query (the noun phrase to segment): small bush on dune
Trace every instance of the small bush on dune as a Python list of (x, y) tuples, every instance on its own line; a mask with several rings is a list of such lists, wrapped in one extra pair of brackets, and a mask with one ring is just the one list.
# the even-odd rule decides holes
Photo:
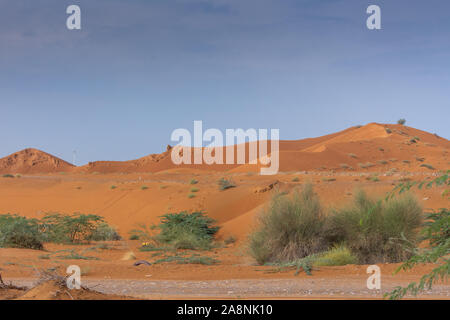
[[(370, 199), (362, 190), (354, 196), (354, 203), (350, 207), (333, 212), (328, 222), (327, 233), (330, 242), (337, 243), (343, 243), (357, 256), (360, 263), (393, 262), (398, 262), (407, 259), (410, 255), (410, 248), (414, 247), (417, 239), (417, 230), (420, 226), (422, 221), (422, 209), (418, 202), (412, 195), (408, 194), (398, 198), (394, 198), (384, 201), (381, 200), (377, 201)], [(399, 240), (402, 238), (406, 239), (411, 247), (408, 249), (401, 245)]]
[(39, 229), (39, 225), (37, 219), (30, 219), (14, 215), (6, 214), (4, 215), (0, 215), (0, 247), (21, 248), (25, 248), (39, 250), (43, 250), (42, 238)]
[(52, 214), (48, 214), (41, 219), (41, 228), (47, 242), (64, 243), (79, 243), (85, 241), (89, 241), (93, 235), (97, 232), (97, 230), (104, 222), (102, 217), (96, 215), (76, 213), (71, 215), (64, 215), (57, 213)]
[(163, 244), (168, 244), (178, 249), (210, 249), (212, 241), (219, 228), (220, 227), (214, 226), (215, 221), (207, 216), (201, 211), (199, 212), (194, 212), (190, 214), (186, 212), (176, 213), (171, 213), (163, 215), (159, 227), (160, 233), (154, 237), (156, 241)]
[(122, 239), (120, 235), (118, 234), (116, 229), (113, 227), (104, 222), (103, 222), (98, 225), (98, 227), (94, 230), (89, 238), (89, 240), (96, 241), (117, 241)]
[(221, 191), (225, 190), (236, 187), (236, 186), (232, 180), (228, 180), (224, 178), (221, 178), (218, 182), (219, 188)]
[(256, 260), (259, 264), (293, 261), (327, 249), (327, 245), (323, 230), (325, 223), (325, 217), (318, 197), (313, 191), (312, 185), (309, 184), (304, 186), (301, 192), (297, 192), (291, 197), (276, 195), (272, 200), (269, 206), (262, 214), (259, 219), (259, 225), (256, 231), (250, 235), (250, 241), (249, 245), (250, 253)]

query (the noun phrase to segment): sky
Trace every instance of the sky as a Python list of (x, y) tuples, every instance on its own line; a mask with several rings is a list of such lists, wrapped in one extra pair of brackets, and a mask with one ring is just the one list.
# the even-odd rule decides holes
[[(393, 123), (404, 117), (410, 126), (450, 139), (450, 2), (446, 0), (369, 0), (39, 0), (0, 0), (0, 158), (27, 147), (37, 148), (72, 162), (73, 150), (77, 153), (77, 166), (98, 160), (129, 160), (165, 150), (174, 129), (183, 128), (193, 131), (193, 120), (202, 120), (204, 128), (279, 129), (282, 141), (319, 136), (370, 122)], [(381, 30), (368, 30), (366, 8), (373, 4), (381, 7)], [(74, 4), (81, 8), (81, 30), (68, 30), (66, 8)]]

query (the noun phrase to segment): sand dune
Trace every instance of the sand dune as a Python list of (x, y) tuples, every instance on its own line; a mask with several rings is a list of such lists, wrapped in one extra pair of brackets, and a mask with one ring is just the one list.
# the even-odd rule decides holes
[(54, 156), (39, 150), (31, 148), (28, 148), (12, 154), (6, 157), (0, 159), (0, 173), (47, 173), (64, 171), (74, 169), (73, 165), (65, 161)]
[[(346, 170), (350, 168), (357, 171), (366, 170), (371, 164), (382, 163), (386, 167), (399, 169), (406, 167), (410, 170), (427, 171), (430, 166), (436, 169), (444, 170), (450, 166), (447, 159), (450, 146), (450, 141), (432, 134), (406, 126), (371, 123), (364, 126), (353, 127), (336, 133), (316, 138), (288, 141), (280, 141), (280, 171), (329, 170)], [(152, 154), (135, 160), (125, 161), (96, 161), (80, 167), (75, 167), (60, 159), (35, 149), (27, 149), (0, 159), (0, 173), (52, 173), (66, 171), (81, 173), (112, 173), (159, 172), (176, 168), (183, 168), (212, 171), (229, 172), (258, 172), (261, 165), (240, 164), (224, 165), (192, 164), (188, 165), (184, 164), (178, 166), (172, 163), (171, 156), (171, 148), (169, 145), (164, 153), (158, 154)], [(246, 142), (246, 164), (248, 161), (248, 152), (249, 146)], [(237, 146), (235, 146), (235, 158), (237, 153)]]

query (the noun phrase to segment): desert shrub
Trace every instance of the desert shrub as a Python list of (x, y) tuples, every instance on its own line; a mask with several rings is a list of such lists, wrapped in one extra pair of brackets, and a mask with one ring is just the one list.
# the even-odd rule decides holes
[(194, 179), (191, 179), (190, 182), (191, 185), (194, 185), (198, 183), (198, 180)]
[(144, 186), (146, 185), (142, 186), (141, 185), (141, 190), (147, 190), (148, 188), (148, 186)]
[(3, 178), (14, 178), (14, 175), (10, 174), (5, 174), (4, 173)]
[(30, 219), (14, 215), (7, 214), (3, 215), (0, 215), (0, 247), (22, 248), (26, 248), (38, 250), (43, 250), (42, 238), (39, 229), (39, 222), (35, 219)]
[[(359, 191), (354, 197), (353, 203), (350, 207), (335, 211), (332, 213), (328, 222), (327, 233), (329, 240), (334, 243), (343, 243), (357, 256), (360, 263), (392, 262), (404, 261), (410, 257), (410, 249), (415, 246), (417, 239), (417, 230), (420, 226), (422, 221), (422, 209), (416, 198), (409, 194), (396, 198), (386, 199), (386, 201), (370, 199), (365, 192)], [(401, 238), (407, 239), (410, 245), (409, 249), (403, 246), (399, 243)]]
[(225, 245), (232, 244), (236, 242), (237, 241), (236, 237), (235, 237), (232, 235), (231, 235), (226, 238), (224, 240)]
[(85, 241), (89, 241), (95, 233), (100, 225), (104, 222), (102, 217), (96, 215), (76, 213), (71, 215), (64, 215), (57, 213), (52, 214), (48, 214), (41, 219), (41, 228), (46, 241), (58, 243), (79, 243)]
[(357, 257), (344, 245), (338, 245), (324, 252), (317, 257), (312, 265), (319, 266), (340, 266), (350, 264), (356, 264), (358, 261)]
[(424, 167), (428, 169), (433, 170), (435, 169), (432, 165), (428, 164), (421, 164), (420, 167)]
[(295, 177), (290, 181), (294, 182), (298, 182), (300, 180), (299, 177)]
[(196, 195), (192, 193), (190, 194), (188, 194), (188, 198), (191, 199), (196, 197)]
[(352, 158), (357, 158), (357, 155), (353, 153), (349, 153), (348, 156)]
[(219, 188), (221, 191), (225, 190), (236, 187), (236, 186), (232, 180), (230, 178), (230, 180), (223, 178), (221, 178), (218, 182)]
[(308, 184), (303, 186), (301, 192), (296, 191), (292, 197), (282, 196), (278, 194), (274, 196), (269, 206), (262, 214), (259, 218), (259, 224), (256, 230), (250, 235), (249, 242), (249, 247), (250, 253), (256, 260), (260, 264), (293, 261), (327, 249), (327, 244), (324, 235), (325, 216), (318, 197), (313, 190), (312, 185)]
[(178, 213), (170, 213), (166, 214), (161, 217), (161, 222), (158, 226), (160, 233), (154, 237), (156, 241), (163, 244), (168, 244), (178, 249), (210, 249), (212, 245), (212, 241), (219, 228), (220, 227), (214, 226), (215, 222), (216, 221), (206, 216), (204, 212), (200, 211), (191, 213), (184, 212)]
[(385, 128), (386, 133), (391, 134), (392, 132), (392, 130), (388, 128)]
[(94, 229), (92, 233), (89, 237), (89, 240), (96, 241), (115, 241), (120, 240), (122, 239), (115, 228), (111, 226), (104, 222), (102, 222)]
[(193, 193), (197, 192), (200, 190), (197, 188), (191, 188), (190, 192), (191, 191)]
[(109, 187), (111, 188), (110, 189), (114, 190), (115, 188), (116, 190), (117, 186), (113, 185)]
[(397, 121), (397, 124), (404, 125), (406, 123), (406, 119), (402, 119), (404, 118), (400, 119)]

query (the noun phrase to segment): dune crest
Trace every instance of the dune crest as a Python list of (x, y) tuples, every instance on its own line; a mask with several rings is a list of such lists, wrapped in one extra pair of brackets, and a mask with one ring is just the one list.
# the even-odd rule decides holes
[(27, 148), (0, 159), (0, 173), (48, 173), (65, 171), (73, 169), (75, 166), (63, 160), (45, 152), (32, 148)]

